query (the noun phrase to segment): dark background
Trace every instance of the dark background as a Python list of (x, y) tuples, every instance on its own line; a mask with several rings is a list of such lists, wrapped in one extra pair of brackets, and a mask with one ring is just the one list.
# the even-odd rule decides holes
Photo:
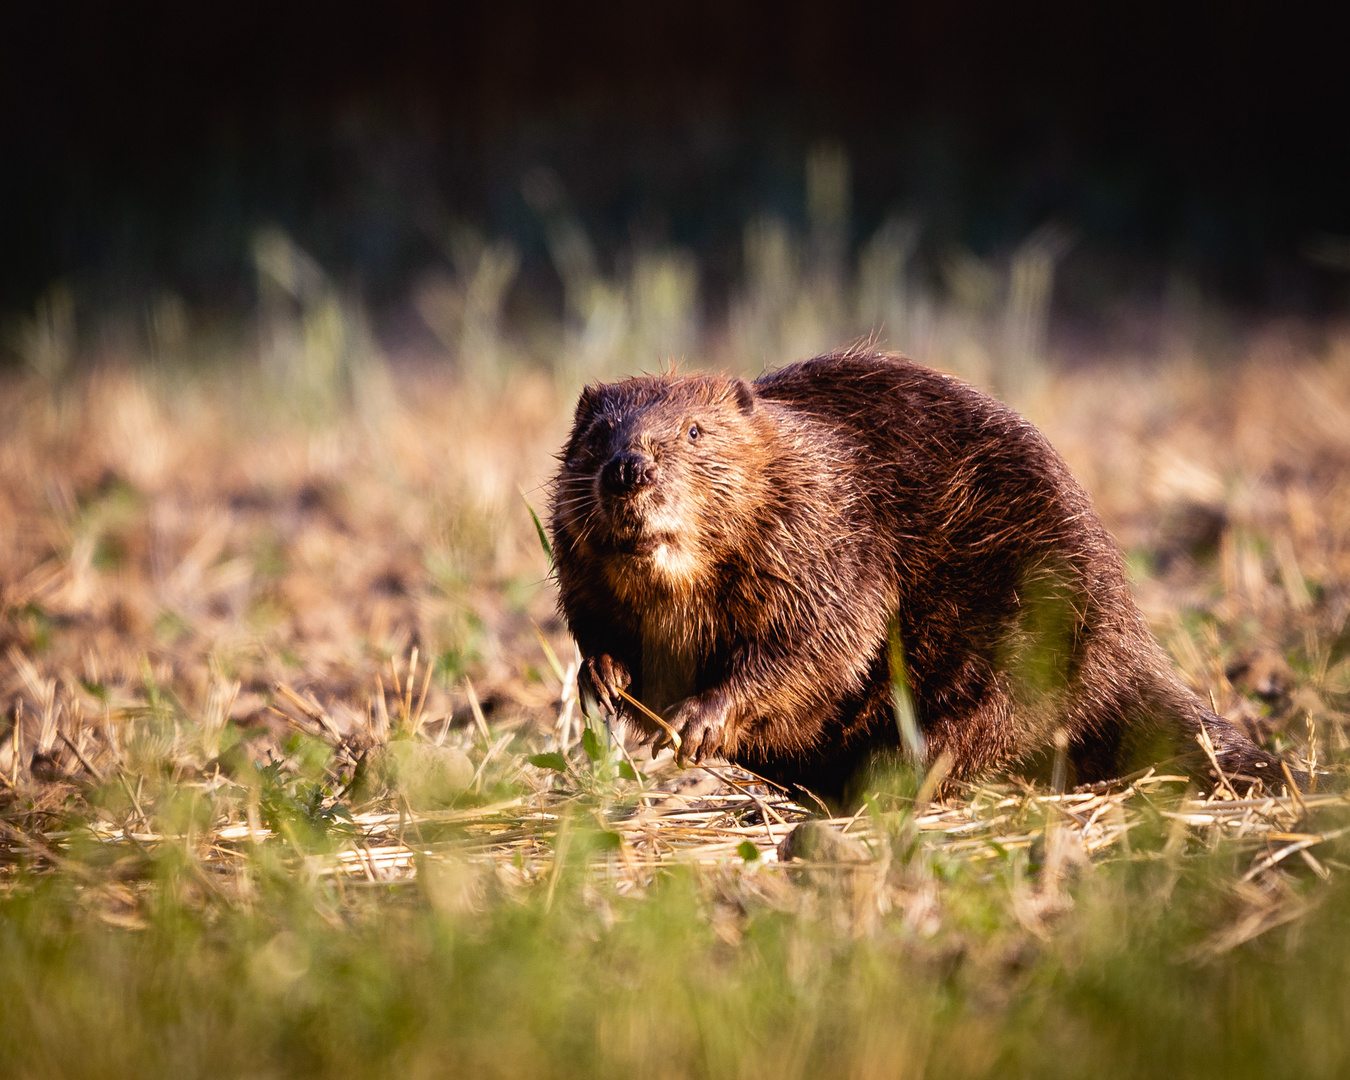
[(604, 259), (638, 239), (686, 244), (701, 258), (707, 303), (715, 310), (738, 271), (744, 221), (765, 208), (801, 222), (804, 156), (821, 141), (842, 143), (853, 165), (853, 242), (897, 209), (923, 221), (925, 253), (960, 243), (983, 255), (1007, 249), (1048, 220), (1070, 227), (1079, 238), (1056, 291), (1056, 310), (1081, 315), (1124, 300), (1148, 304), (1181, 272), (1209, 297), (1248, 311), (1322, 316), (1347, 307), (1344, 236), (1350, 235), (1350, 162), (1346, 40), (1329, 16), (1289, 3), (934, 3), (877, 7), (819, 0), (762, 6), (693, 0), (679, 4), (393, 3), (13, 4), (0, 37), (0, 312), (25, 311), (58, 279), (88, 303), (115, 305), (166, 287), (204, 308), (245, 313), (254, 301), (250, 238), (260, 225), (279, 223), (381, 318), (403, 305), (412, 277), (446, 258), (442, 239), (451, 220), (514, 239), (525, 255), (522, 285), (548, 297), (551, 277), (540, 222), (521, 196), (521, 178), (540, 164), (555, 169)]

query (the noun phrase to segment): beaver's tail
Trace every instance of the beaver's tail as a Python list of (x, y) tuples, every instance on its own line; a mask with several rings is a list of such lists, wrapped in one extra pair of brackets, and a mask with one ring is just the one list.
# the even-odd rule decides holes
[(1216, 785), (1222, 782), (1216, 772), (1216, 766), (1230, 786), (1241, 792), (1259, 781), (1267, 792), (1279, 792), (1282, 786), (1287, 786), (1290, 778), (1300, 791), (1308, 792), (1311, 777), (1306, 771), (1294, 769), (1281, 759), (1258, 746), (1245, 732), (1228, 720), (1203, 707), (1197, 700), (1183, 716), (1183, 730), (1198, 744), (1196, 753), (1187, 754), (1189, 770), (1197, 779)]

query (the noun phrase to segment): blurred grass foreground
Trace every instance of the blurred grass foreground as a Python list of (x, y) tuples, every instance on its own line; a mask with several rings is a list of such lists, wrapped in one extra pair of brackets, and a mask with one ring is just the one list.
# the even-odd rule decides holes
[[(1350, 338), (1175, 325), (1156, 356), (1110, 355), (1071, 365), (1046, 360), (1046, 310), (1062, 235), (1043, 233), (999, 265), (955, 255), (941, 296), (908, 279), (913, 224), (893, 219), (845, 265), (846, 164), (826, 153), (812, 160), (810, 236), (763, 217), (746, 229), (746, 276), (718, 327), (700, 318), (697, 266), (679, 250), (640, 250), (606, 273), (546, 174), (529, 187), (566, 290), (563, 320), (504, 314), (517, 259), (509, 246), (459, 229), (447, 240), (453, 271), (425, 280), (415, 302), (444, 355), (420, 364), (383, 359), (353, 302), (279, 230), (259, 234), (257, 337), (223, 337), (162, 296), (136, 321), (93, 332), (71, 295), (56, 289), (13, 338), (26, 364), (0, 386), (0, 1073), (7, 1077), (240, 1076), (1338, 1076), (1350, 1075), (1350, 816), (1342, 795), (1350, 689)], [(1302, 798), (1197, 797), (1179, 778), (1153, 774), (1098, 791), (1054, 792), (1009, 782), (959, 788), (939, 803), (921, 775), (890, 778), (854, 819), (809, 827), (793, 852), (778, 846), (810, 812), (727, 767), (685, 770), (630, 750), (576, 702), (574, 649), (555, 613), (546, 557), (532, 520), (580, 382), (678, 359), (753, 373), (879, 328), (894, 346), (1005, 394), (1043, 427), (1091, 492), (1128, 554), (1143, 609), (1189, 681), (1266, 745), (1330, 771)]]

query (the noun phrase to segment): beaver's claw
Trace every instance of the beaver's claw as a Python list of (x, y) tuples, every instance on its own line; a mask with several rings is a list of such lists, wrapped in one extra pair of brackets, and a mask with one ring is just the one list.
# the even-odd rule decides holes
[(681, 739), (678, 756), (682, 762), (700, 763), (715, 756), (724, 756), (729, 749), (729, 707), (724, 694), (712, 693), (693, 696), (682, 702), (671, 719), (671, 726)]
[(622, 700), (618, 691), (625, 689), (631, 684), (631, 677), (624, 665), (607, 654), (601, 654), (586, 658), (578, 674), (578, 688), (584, 704), (588, 700), (596, 702), (602, 710), (611, 713), (619, 713)]

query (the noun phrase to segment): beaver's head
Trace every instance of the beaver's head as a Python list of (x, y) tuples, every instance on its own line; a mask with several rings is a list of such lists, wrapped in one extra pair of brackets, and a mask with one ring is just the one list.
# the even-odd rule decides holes
[(725, 546), (734, 543), (758, 492), (764, 447), (755, 388), (743, 379), (717, 376), (657, 376), (586, 387), (578, 403), (572, 434), (561, 456), (562, 464), (555, 486), (552, 521), (555, 540), (580, 554), (593, 554), (623, 563), (627, 572), (648, 573), (675, 580), (686, 579), (714, 564)]

